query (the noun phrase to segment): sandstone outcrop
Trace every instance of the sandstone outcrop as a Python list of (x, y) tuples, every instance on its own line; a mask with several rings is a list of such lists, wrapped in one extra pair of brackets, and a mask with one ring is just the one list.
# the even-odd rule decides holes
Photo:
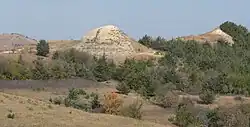
[(117, 62), (121, 62), (125, 60), (126, 58), (130, 58), (134, 56), (135, 54), (140, 53), (146, 52), (149, 53), (153, 53), (154, 51), (139, 43), (130, 37), (117, 27), (113, 25), (108, 25), (98, 28), (94, 29), (90, 31), (84, 36), (82, 38), (80, 43), (74, 46), (75, 49), (79, 51), (88, 52), (88, 53), (97, 57), (100, 57), (104, 55), (109, 59), (115, 60)]
[(220, 42), (218, 41), (224, 42), (230, 45), (233, 45), (234, 43), (233, 38), (224, 32), (219, 28), (217, 28), (209, 32), (202, 34), (198, 35), (194, 35), (186, 36), (178, 38), (179, 39), (186, 40), (184, 41), (194, 40), (203, 44), (206, 43), (213, 45), (214, 44)]

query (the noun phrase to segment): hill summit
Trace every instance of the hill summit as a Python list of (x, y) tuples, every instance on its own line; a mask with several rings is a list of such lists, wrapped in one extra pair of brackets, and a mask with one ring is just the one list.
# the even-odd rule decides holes
[(74, 48), (80, 51), (87, 52), (92, 55), (99, 57), (104, 55), (109, 59), (110, 59), (114, 60), (118, 62), (123, 61), (128, 57), (132, 57), (138, 53), (147, 52), (153, 52), (153, 50), (148, 48), (145, 46), (139, 43), (135, 40), (131, 38), (116, 26), (112, 25), (107, 25), (88, 31), (82, 38), (80, 43), (74, 46)]

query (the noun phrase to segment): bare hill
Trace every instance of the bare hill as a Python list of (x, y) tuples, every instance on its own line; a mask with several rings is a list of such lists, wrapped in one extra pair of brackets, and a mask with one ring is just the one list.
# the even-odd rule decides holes
[(49, 44), (50, 48), (50, 52), (53, 53), (55, 51), (62, 50), (66, 50), (71, 48), (75, 45), (81, 42), (79, 41), (81, 40), (47, 40), (47, 41)]
[(197, 35), (193, 35), (181, 37), (178, 39), (182, 39), (186, 41), (190, 40), (194, 40), (203, 44), (206, 43), (212, 44), (217, 43), (220, 41), (221, 41), (225, 42), (230, 45), (234, 44), (233, 38), (224, 32), (219, 28), (217, 28), (209, 32), (203, 34)]
[[(134, 119), (117, 116), (115, 116), (104, 114), (94, 114), (85, 112), (71, 108), (67, 108), (62, 106), (53, 105), (42, 101), (36, 100), (29, 98), (3, 93), (0, 92), (0, 111), (1, 115), (0, 124), (1, 127), (15, 127), (19, 126), (28, 127), (72, 127), (72, 126), (77, 127), (131, 127), (169, 127), (171, 126), (161, 125), (154, 123), (143, 121), (139, 121)], [(15, 114), (13, 119), (7, 117), (8, 114)]]
[(29, 37), (19, 34), (15, 33), (10, 33), (12, 34), (0, 34), (0, 51), (9, 51), (15, 48), (16, 49), (20, 49), (25, 47), (26, 46), (36, 45), (37, 44), (37, 40), (29, 38)]
[(145, 52), (153, 54), (155, 52), (151, 49), (147, 48), (147, 47), (140, 44), (138, 42), (131, 38), (127, 35), (121, 30), (117, 27), (112, 25), (106, 25), (108, 26), (103, 26), (99, 28), (94, 29), (88, 32), (87, 33), (86, 35), (82, 37), (81, 41), (82, 42), (73, 47), (80, 51), (82, 51), (90, 53), (90, 54), (98, 57), (105, 55), (108, 59), (112, 59), (116, 61), (122, 61), (126, 59), (124, 58), (132, 57), (138, 53), (142, 53)]

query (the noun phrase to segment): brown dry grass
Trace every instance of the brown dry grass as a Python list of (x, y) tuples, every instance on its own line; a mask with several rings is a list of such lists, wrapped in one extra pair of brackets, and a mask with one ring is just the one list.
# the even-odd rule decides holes
[[(165, 109), (152, 104), (143, 99), (138, 95), (134, 93), (129, 93), (129, 95), (119, 95), (123, 100), (124, 101), (124, 105), (126, 105), (130, 104), (138, 99), (142, 100), (143, 102), (143, 106), (142, 110), (143, 114), (142, 116), (142, 120), (163, 125), (168, 125), (172, 126), (168, 120), (168, 118), (172, 116), (174, 111), (173, 109), (169, 108)], [(9, 94), (14, 95), (21, 96), (25, 98), (31, 98), (38, 102), (42, 101), (42, 103), (49, 103), (49, 99), (52, 98), (59, 96), (64, 96), (66, 95), (68, 91), (68, 87), (66, 87), (66, 84), (70, 84), (71, 83), (67, 83), (64, 85), (54, 84), (55, 85), (50, 84), (45, 86), (52, 86), (50, 87), (45, 87), (42, 90), (38, 91), (34, 89), (26, 87), (24, 88), (15, 89), (9, 86), (12, 84), (7, 85), (11, 88), (7, 89), (1, 89), (3, 92)], [(100, 96), (100, 100), (102, 101), (105, 93), (113, 91), (117, 91), (115, 89), (116, 82), (110, 81), (107, 83), (103, 82), (98, 85), (86, 85), (91, 83), (92, 82), (88, 82), (84, 83), (84, 81), (78, 81), (80, 82), (76, 82), (75, 87), (80, 88), (82, 88), (88, 92), (97, 92)], [(236, 100), (235, 101), (235, 96), (220, 96), (218, 97), (217, 97), (213, 104), (205, 105), (200, 104), (196, 104), (195, 106), (202, 107), (211, 108), (215, 108), (219, 106), (232, 106), (236, 104), (239, 104), (243, 102), (246, 103), (250, 103), (250, 98), (244, 97), (244, 101)], [(187, 97), (196, 102), (199, 100), (199, 97), (194, 95), (182, 95), (183, 97)], [(57, 111), (52, 111), (55, 112), (53, 115), (56, 116)], [(36, 83), (36, 85), (40, 85), (43, 83)], [(28, 108), (31, 105), (27, 105)], [(5, 102), (4, 98), (2, 100)], [(63, 115), (59, 113), (58, 115)], [(1, 98), (0, 101), (1, 103)], [(6, 111), (5, 114), (6, 116)]]
[[(73, 127), (71, 126), (78, 127), (119, 127), (169, 127), (171, 126), (166, 126), (145, 121), (139, 121), (134, 119), (117, 116), (108, 115), (104, 114), (94, 114), (88, 113), (78, 110), (61, 106), (54, 105), (41, 101), (29, 98), (13, 95), (8, 94), (0, 92), (0, 111), (1, 115), (0, 120), (0, 126), (3, 127)], [(11, 110), (15, 115), (14, 119), (7, 118), (7, 115)]]
[[(68, 90), (68, 88), (45, 88), (44, 90), (38, 91), (32, 89), (28, 89), (27, 88), (23, 89), (4, 89), (4, 93), (21, 96), (29, 98), (31, 98), (45, 102), (49, 102), (49, 98), (53, 98), (59, 96), (63, 96), (67, 94)], [(164, 125), (169, 125), (174, 126), (169, 123), (168, 119), (173, 113), (172, 109), (167, 110), (163, 108), (153, 105), (146, 101), (143, 101), (143, 106), (142, 110), (143, 114), (142, 120), (143, 120)], [(102, 103), (105, 94), (108, 92), (115, 91), (114, 87), (110, 82), (109, 85), (105, 84), (106, 83), (102, 84), (102, 85), (94, 87), (93, 86), (89, 87), (84, 87), (82, 88), (88, 92), (96, 92), (100, 95), (100, 99)], [(143, 100), (141, 97), (136, 94), (132, 93), (128, 94), (130, 95), (118, 95), (123, 99), (124, 103), (124, 106), (127, 105), (131, 104), (138, 99)]]
[(226, 107), (230, 106), (228, 107), (234, 106), (238, 104), (246, 103), (249, 104), (250, 102), (250, 98), (248, 97), (242, 97), (244, 96), (240, 97), (243, 99), (241, 100), (236, 100), (235, 97), (237, 96), (220, 96), (216, 97), (216, 98), (212, 104), (205, 105), (203, 104), (199, 104), (196, 102), (200, 101), (199, 96), (197, 95), (181, 95), (180, 98), (188, 98), (192, 100), (192, 101), (196, 103), (195, 105), (207, 108), (213, 109), (219, 107)]
[(49, 42), (50, 50), (53, 52), (57, 50), (64, 50), (70, 48), (71, 48), (75, 45), (81, 42), (79, 41), (81, 40), (47, 40), (48, 44)]

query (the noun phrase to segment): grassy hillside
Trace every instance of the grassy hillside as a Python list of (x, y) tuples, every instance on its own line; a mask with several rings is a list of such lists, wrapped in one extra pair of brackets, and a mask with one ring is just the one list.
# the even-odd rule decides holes
[[(167, 127), (162, 125), (161, 125), (144, 121), (140, 121), (129, 118), (127, 118), (116, 116), (101, 114), (94, 114), (88, 113), (78, 110), (71, 108), (67, 108), (47, 103), (29, 98), (7, 94), (0, 92), (0, 112), (1, 116), (0, 123), (1, 127), (15, 127), (19, 126), (32, 127), (36, 126), (39, 127), (57, 127), (61, 126), (66, 127), (70, 127), (74, 126), (81, 127), (111, 127), (109, 126), (118, 127), (157, 127)], [(7, 116), (10, 114), (14, 114), (13, 119)]]

